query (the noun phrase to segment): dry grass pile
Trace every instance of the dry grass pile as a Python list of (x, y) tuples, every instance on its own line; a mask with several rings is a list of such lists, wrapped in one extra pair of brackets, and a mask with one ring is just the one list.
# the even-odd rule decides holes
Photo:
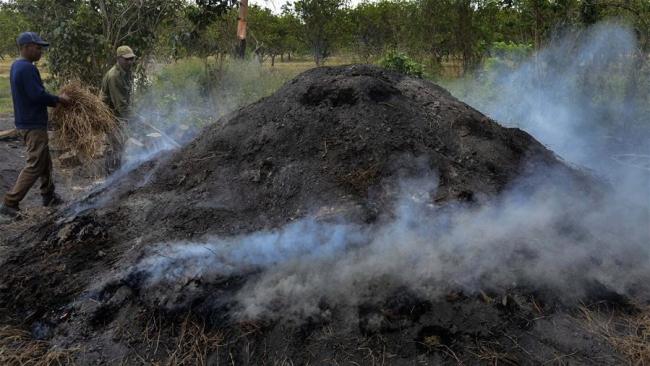
[(59, 91), (68, 95), (72, 101), (72, 105), (64, 107), (60, 105), (55, 108), (52, 115), (52, 119), (56, 127), (55, 142), (60, 148), (72, 150), (79, 157), (83, 159), (91, 159), (96, 157), (101, 153), (107, 136), (111, 135), (117, 139), (123, 139), (123, 133), (120, 125), (107, 105), (103, 103), (98, 94), (78, 81), (71, 81)]
[(203, 324), (194, 322), (186, 318), (181, 325), (180, 329), (173, 348), (170, 353), (168, 358), (165, 363), (167, 365), (208, 365), (208, 356), (224, 345), (224, 340), (222, 334), (209, 332)]
[(73, 355), (76, 350), (64, 350), (51, 347), (49, 343), (32, 339), (28, 332), (12, 327), (4, 326), (0, 328), (0, 365), (30, 365), (34, 366), (67, 365), (73, 364)]
[(142, 364), (164, 366), (177, 366), (182, 365), (203, 366), (215, 363), (209, 357), (225, 347), (225, 337), (220, 331), (208, 329), (203, 322), (192, 319), (189, 312), (181, 322), (165, 320), (158, 314), (152, 316), (147, 320), (142, 332), (137, 331), (141, 328), (133, 328), (131, 324), (125, 324), (116, 328), (115, 336), (123, 341), (131, 350), (132, 354), (120, 361), (121, 365)]
[(631, 365), (650, 365), (650, 307), (642, 307), (638, 313), (630, 314), (614, 314), (582, 307), (581, 311), (588, 329), (604, 338), (617, 351), (627, 358), (627, 363)]

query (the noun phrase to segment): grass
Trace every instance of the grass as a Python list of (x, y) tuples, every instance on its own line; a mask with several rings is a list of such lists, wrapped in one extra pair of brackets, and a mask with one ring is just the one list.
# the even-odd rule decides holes
[(0, 115), (13, 113), (13, 106), (11, 96), (9, 79), (8, 76), (0, 75)]
[(5, 59), (0, 59), (0, 115), (9, 114), (13, 113), (13, 108), (10, 89), (9, 75), (9, 71), (11, 64), (14, 61), (8, 57), (3, 58)]
[(5, 365), (26, 365), (39, 366), (62, 365), (69, 365), (73, 364), (73, 355), (79, 350), (66, 350), (51, 346), (48, 342), (35, 340), (30, 336), (29, 332), (8, 326), (2, 326), (0, 329), (0, 364)]
[(202, 321), (192, 318), (190, 312), (181, 319), (177, 319), (173, 321), (166, 320), (159, 314), (152, 314), (143, 324), (144, 328), (133, 327), (131, 323), (117, 328), (117, 333), (120, 338), (124, 338), (131, 352), (127, 357), (119, 362), (120, 365), (130, 365), (136, 363), (144, 365), (172, 366), (185, 365), (193, 365), (202, 366), (212, 364), (208, 357), (226, 347), (224, 335), (219, 331), (208, 329)]
[(11, 58), (6, 56), (2, 59), (0, 59), (0, 76), (8, 76), (11, 64), (13, 62), (13, 58)]
[(165, 363), (167, 365), (208, 365), (208, 356), (219, 348), (224, 346), (224, 340), (222, 334), (207, 331), (203, 324), (192, 321), (187, 317), (182, 323), (177, 337), (168, 358)]
[(580, 309), (582, 319), (586, 326), (587, 330), (601, 337), (613, 347), (617, 351), (627, 359), (629, 365), (650, 365), (650, 307), (642, 307), (640, 311), (629, 314), (618, 314), (610, 313), (601, 309), (596, 309), (583, 306)]
[(150, 73), (150, 85), (136, 93), (135, 106), (137, 113), (150, 123), (168, 132), (181, 125), (195, 126), (199, 127), (211, 122), (231, 112), (272, 94), (286, 82), (301, 72), (314, 66), (304, 61), (278, 63), (273, 68), (267, 63), (261, 64), (254, 60), (239, 61), (226, 58), (222, 60), (189, 58), (169, 64), (159, 65), (157, 71)]

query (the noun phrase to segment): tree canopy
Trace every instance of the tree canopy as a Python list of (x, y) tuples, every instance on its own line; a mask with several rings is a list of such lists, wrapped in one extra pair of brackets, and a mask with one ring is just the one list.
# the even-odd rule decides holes
[[(334, 53), (349, 53), (362, 62), (375, 62), (390, 53), (400, 52), (432, 69), (445, 60), (455, 59), (462, 70), (472, 70), (494, 49), (505, 44), (521, 45), (520, 50), (532, 50), (541, 48), (557, 35), (608, 20), (628, 24), (636, 33), (640, 41), (639, 52), (644, 54), (650, 47), (650, 3), (646, 0), (390, 0), (366, 1), (352, 7), (344, 0), (297, 0), (284, 6), (280, 13), (256, 6), (249, 8), (249, 55), (275, 63), (275, 58), (300, 53), (311, 56), (318, 66)], [(190, 56), (206, 57), (233, 53), (236, 45), (237, 4), (235, 0), (198, 0), (190, 2), (181, 0), (65, 0), (14, 0), (0, 6), (0, 54), (15, 53), (15, 37), (21, 31), (29, 29), (42, 33), (53, 45), (47, 56), (52, 74), (61, 79), (78, 78), (96, 85), (104, 70), (113, 62), (112, 52), (119, 44), (127, 44), (133, 47), (142, 61), (151, 56), (174, 59)]]

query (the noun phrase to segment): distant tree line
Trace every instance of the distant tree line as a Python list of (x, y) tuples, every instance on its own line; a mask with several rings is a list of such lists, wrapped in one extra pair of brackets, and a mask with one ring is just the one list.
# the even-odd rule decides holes
[[(650, 0), (391, 0), (367, 1), (351, 8), (345, 0), (299, 0), (284, 6), (279, 13), (255, 6), (249, 8), (248, 56), (272, 62), (289, 59), (297, 54), (311, 56), (318, 66), (334, 53), (347, 53), (364, 62), (372, 62), (391, 52), (403, 53), (434, 70), (445, 61), (454, 60), (462, 70), (471, 70), (479, 64), (490, 50), (510, 44), (523, 45), (517, 49), (539, 49), (554, 37), (568, 31), (575, 31), (605, 19), (611, 19), (631, 25), (639, 39), (639, 62), (645, 62), (645, 55), (650, 47)], [(77, 77), (96, 85), (103, 71), (113, 62), (112, 51), (119, 44), (131, 44), (143, 61), (154, 55), (159, 59), (173, 60), (190, 56), (222, 58), (235, 52), (237, 45), (235, 34), (238, 13), (236, 0), (138, 0), (13, 0), (0, 6), (0, 54), (15, 53), (14, 39), (17, 33), (26, 29), (40, 32), (55, 45), (48, 54), (49, 71), (59, 79)]]

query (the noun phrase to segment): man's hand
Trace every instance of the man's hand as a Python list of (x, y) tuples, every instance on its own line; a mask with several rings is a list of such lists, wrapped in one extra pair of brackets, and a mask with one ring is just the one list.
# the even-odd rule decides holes
[(65, 93), (61, 93), (58, 97), (59, 97), (59, 104), (60, 102), (63, 106), (67, 106), (71, 105), (72, 101), (70, 97)]

